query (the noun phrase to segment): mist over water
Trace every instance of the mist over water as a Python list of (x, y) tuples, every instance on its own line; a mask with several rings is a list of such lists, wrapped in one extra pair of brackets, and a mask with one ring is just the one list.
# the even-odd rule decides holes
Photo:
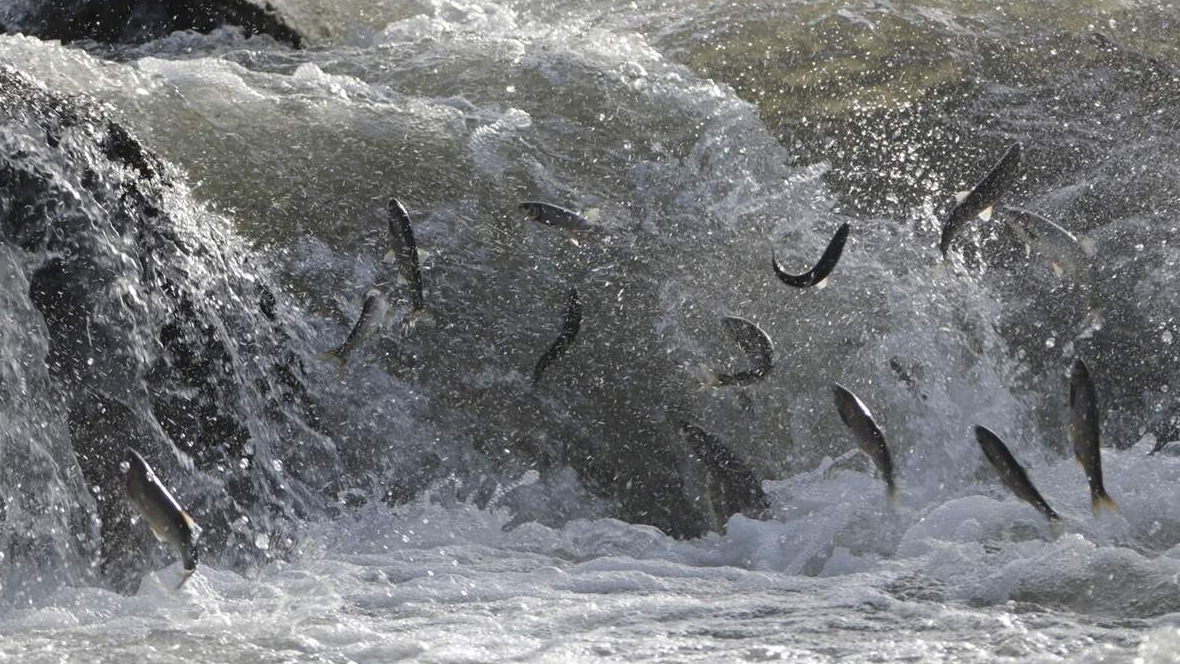
[[(1180, 462), (1163, 443), (1180, 438), (1176, 398), (1176, 217), (1180, 209), (1180, 80), (1174, 7), (1082, 5), (1067, 13), (1038, 3), (627, 3), (351, 3), (305, 51), (227, 30), (178, 34), (137, 46), (63, 45), (18, 35), (0, 36), (0, 60), (58, 93), (94, 99), (168, 165), (182, 190), (168, 199), (214, 252), (168, 257), (194, 296), (203, 293), (232, 361), (219, 396), (243, 424), (243, 446), (197, 452), (155, 408), (130, 408), (169, 467), (160, 469), (199, 522), (214, 524), (197, 575), (177, 594), (170, 551), (111, 539), (107, 498), (95, 498), (64, 417), (74, 399), (51, 361), (54, 336), (25, 276), (43, 255), (0, 241), (0, 450), (21, 461), (0, 477), (5, 544), (1, 651), (25, 661), (120, 659), (223, 661), (760, 660), (1171, 660), (1180, 644)], [(1024, 174), (1003, 203), (1045, 215), (1093, 246), (1094, 287), (1059, 276), (997, 217), (973, 223), (946, 260), (936, 246), (947, 210), (1014, 141), (1024, 144)], [(1084, 477), (1065, 438), (1069, 365), (1080, 355), (1092, 368), (1102, 408), (1105, 478), (1120, 511), (1092, 516)], [(708, 475), (668, 414), (692, 417), (762, 476), (772, 512), (765, 522), (721, 513)], [(892, 448), (901, 496), (895, 508), (832, 406), (831, 383), (849, 386), (872, 410)], [(1002, 487), (971, 436), (976, 423), (998, 432), (1067, 525), (1062, 537)], [(724, 315), (751, 319), (775, 342), (775, 368), (753, 386), (701, 390), (701, 366), (740, 372), (747, 360), (719, 322)], [(408, 327), (409, 292), (390, 261), (386, 208), (395, 194), (413, 219), (430, 319)], [(344, 341), (374, 284), (390, 293), (393, 315), (352, 357), (343, 376), (320, 353)], [(808, 270), (842, 222), (853, 227), (840, 262), (823, 287), (793, 290), (774, 278), (770, 249), (790, 272)], [(577, 342), (532, 386), (533, 365), (558, 333), (567, 289), (579, 291), (584, 315)], [(527, 219), (518, 203), (543, 200), (583, 213), (596, 228), (577, 238)], [(174, 310), (154, 304), (129, 328), (150, 340)], [(123, 586), (92, 560), (124, 549)], [(33, 132), (8, 125), (5, 145), (33, 145)]]

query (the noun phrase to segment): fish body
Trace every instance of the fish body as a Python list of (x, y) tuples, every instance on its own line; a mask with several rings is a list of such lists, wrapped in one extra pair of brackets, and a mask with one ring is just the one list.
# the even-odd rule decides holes
[(975, 426), (975, 435), (980, 446), (990, 464), (1000, 477), (1005, 486), (1019, 498), (1030, 504), (1047, 519), (1055, 530), (1060, 528), (1060, 517), (1047, 503), (1033, 484), (1024, 468), (1016, 461), (1002, 440), (995, 433), (983, 426)]
[(1104, 488), (1101, 464), (1100, 447), (1099, 407), (1096, 391), (1087, 366), (1081, 358), (1076, 358), (1073, 364), (1070, 377), (1069, 410), (1067, 429), (1067, 436), (1073, 446), (1076, 459), (1085, 472), (1090, 488), (1092, 510), (1096, 515), (1103, 506), (1117, 512), (1117, 507)]
[(1008, 190), (1020, 175), (1022, 145), (1018, 142), (1011, 146), (1000, 160), (979, 183), (961, 198), (945, 220), (942, 229), (939, 248), (943, 256), (947, 253), (953, 241), (967, 222), (976, 217), (988, 220), (998, 199)]
[(383, 292), (379, 289), (374, 288), (367, 291), (360, 316), (343, 344), (322, 354), (324, 358), (332, 360), (338, 364), (342, 376), (350, 356), (377, 327), (383, 322), (388, 311), (388, 302)]
[(739, 317), (722, 317), (721, 322), (722, 326), (747, 356), (750, 366), (748, 370), (732, 374), (719, 374), (709, 367), (702, 365), (704, 375), (703, 386), (708, 387), (733, 386), (745, 386), (764, 380), (773, 368), (773, 342), (765, 332), (753, 322)]
[(1055, 274), (1068, 277), (1081, 288), (1091, 290), (1098, 281), (1093, 264), (1094, 249), (1090, 243), (1082, 241), (1061, 226), (1041, 215), (1017, 208), (1002, 208), (1005, 222), (1028, 248), (1050, 262)]
[(553, 204), (537, 201), (527, 201), (519, 204), (519, 209), (527, 214), (532, 220), (570, 232), (579, 232), (591, 229), (595, 226), (585, 217), (571, 210)]
[(181, 586), (195, 570), (197, 565), (198, 553), (195, 545), (201, 530), (190, 516), (185, 512), (139, 453), (129, 448), (126, 454), (127, 468), (125, 472), (127, 494), (148, 524), (155, 537), (160, 541), (168, 544), (176, 551), (182, 562), (185, 577), (180, 581)]
[(765, 519), (769, 515), (770, 505), (759, 480), (751, 468), (718, 439), (698, 425), (685, 421), (677, 421), (681, 434), (691, 446), (694, 454), (704, 465), (715, 482), (715, 492), (725, 512), (725, 517), (739, 512), (753, 519)]
[(419, 264), (419, 254), (413, 232), (408, 211), (397, 198), (391, 197), (389, 204), (389, 227), (392, 244), (391, 252), (395, 261), (401, 278), (410, 287), (411, 316), (419, 316), (425, 312), (421, 272)]
[(779, 279), (786, 285), (801, 289), (817, 285), (826, 279), (839, 261), (851, 227), (848, 223), (844, 223), (836, 232), (819, 260), (811, 269), (804, 273), (796, 275), (788, 273), (779, 263), (772, 248), (772, 266)]
[(1015, 208), (1003, 208), (1003, 220), (1023, 242), (1030, 253), (1034, 251), (1049, 263), (1056, 277), (1067, 277), (1079, 290), (1086, 300), (1089, 309), (1078, 338), (1086, 338), (1102, 326), (1101, 309), (1098, 299), (1099, 295), (1098, 286), (1100, 282), (1093, 258), (1095, 253), (1093, 243), (1086, 239), (1080, 240), (1068, 231), (1042, 215)]
[(582, 307), (577, 289), (572, 287), (567, 291), (566, 304), (563, 314), (562, 326), (558, 336), (537, 362), (534, 368), (532, 379), (534, 385), (538, 384), (545, 370), (549, 366), (566, 352), (575, 341), (580, 329), (582, 318)]
[(843, 422), (852, 432), (859, 448), (872, 460), (880, 476), (886, 484), (887, 496), (891, 502), (897, 501), (897, 489), (891, 455), (885, 438), (866, 405), (852, 392), (838, 383), (833, 383), (833, 393), (837, 410)]

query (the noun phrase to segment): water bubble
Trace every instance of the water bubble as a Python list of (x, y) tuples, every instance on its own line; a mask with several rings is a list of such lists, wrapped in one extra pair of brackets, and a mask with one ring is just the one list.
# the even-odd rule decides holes
[(1055, 347), (1056, 341), (1054, 337), (1051, 337), (1045, 340), (1045, 346), (1047, 349), (1051, 349)]

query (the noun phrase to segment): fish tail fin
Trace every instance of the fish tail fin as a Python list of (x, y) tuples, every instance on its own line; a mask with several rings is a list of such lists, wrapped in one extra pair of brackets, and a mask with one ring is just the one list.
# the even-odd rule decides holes
[(698, 366), (701, 373), (701, 389), (707, 389), (720, 387), (721, 383), (721, 379), (716, 371), (707, 365), (702, 363)]
[(188, 580), (192, 577), (195, 570), (195, 566), (194, 569), (184, 569), (181, 573), (181, 577), (179, 582), (175, 589), (177, 591), (181, 590)]
[(320, 359), (330, 361), (336, 364), (338, 379), (343, 380), (347, 366), (348, 357), (342, 347), (337, 347), (324, 352), (319, 355)]
[[(175, 590), (180, 590), (194, 573), (197, 567), (198, 555), (196, 547), (191, 544), (183, 547), (181, 551), (182, 565), (181, 578)], [(191, 521), (185, 513), (186, 520)]]
[(1065, 533), (1065, 522), (1059, 517), (1049, 518), (1049, 521), (1050, 532), (1053, 539), (1058, 539)]
[(1092, 493), (1091, 503), (1094, 516), (1098, 516), (1103, 507), (1104, 508), (1118, 515), (1119, 511), (1117, 505), (1113, 499), (1103, 490), (1099, 489), (1098, 491)]
[(891, 508), (896, 509), (900, 503), (900, 493), (896, 484), (892, 482), (889, 482), (886, 489), (888, 501)]

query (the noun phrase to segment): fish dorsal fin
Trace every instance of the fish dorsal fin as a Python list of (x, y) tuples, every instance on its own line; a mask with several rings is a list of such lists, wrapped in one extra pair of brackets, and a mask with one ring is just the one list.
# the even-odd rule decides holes
[(1055, 261), (1050, 264), (1054, 273), (1057, 278), (1061, 278), (1064, 274), (1063, 268)]
[(969, 196), (970, 192), (969, 190), (963, 190), (955, 193), (954, 197), (957, 203), (961, 203)]
[(1096, 255), (1096, 246), (1092, 239), (1088, 237), (1083, 237), (1078, 240), (1080, 246), (1087, 256), (1092, 257)]
[(994, 210), (994, 206), (989, 206), (978, 213), (978, 218), (984, 221), (990, 221), (993, 215)]

